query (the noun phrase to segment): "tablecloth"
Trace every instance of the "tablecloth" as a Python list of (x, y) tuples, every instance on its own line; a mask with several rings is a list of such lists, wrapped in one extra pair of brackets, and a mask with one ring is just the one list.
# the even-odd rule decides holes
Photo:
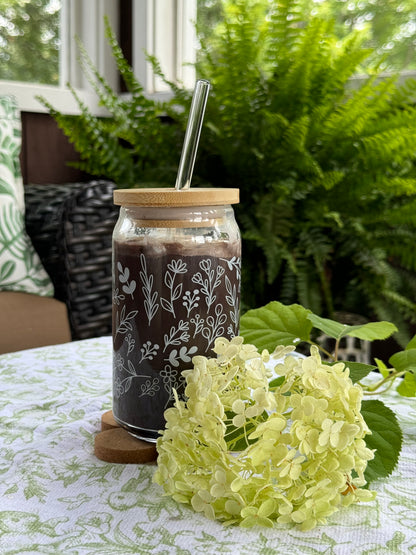
[(375, 501), (343, 509), (331, 517), (328, 524), (304, 533), (291, 527), (273, 529), (226, 527), (162, 495), (162, 489), (151, 481), (156, 465), (129, 465), (111, 464), (98, 460), (93, 454), (94, 436), (99, 431), (101, 414), (111, 408), (111, 339), (105, 337), (7, 354), (0, 356), (0, 554), (122, 554), (137, 553), (170, 554), (306, 554), (322, 553), (338, 555), (365, 554), (416, 554), (416, 502), (415, 498), (416, 452), (416, 405), (414, 399), (404, 399), (393, 392), (382, 396), (383, 401), (395, 411), (404, 433), (404, 445), (398, 466), (390, 478), (374, 482), (372, 486), (378, 493)]

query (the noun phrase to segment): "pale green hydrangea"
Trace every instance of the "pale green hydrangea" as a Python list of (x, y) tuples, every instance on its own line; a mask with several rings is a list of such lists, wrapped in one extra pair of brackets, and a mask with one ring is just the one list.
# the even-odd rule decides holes
[[(310, 356), (303, 359), (289, 356), (292, 348), (280, 347), (271, 355), (266, 351), (259, 353), (253, 345), (245, 344), (240, 336), (229, 341), (223, 338), (217, 339), (215, 346), (217, 358), (193, 357), (193, 369), (183, 372), (186, 379), (185, 402), (176, 398), (175, 406), (165, 411), (166, 427), (157, 443), (159, 465), (154, 480), (163, 487), (165, 492), (178, 502), (190, 504), (195, 511), (203, 513), (209, 518), (247, 527), (257, 525), (296, 524), (304, 531), (326, 522), (327, 517), (340, 508), (361, 501), (373, 500), (375, 493), (361, 487), (365, 485), (364, 473), (368, 461), (374, 457), (373, 451), (367, 448), (364, 438), (370, 432), (361, 414), (362, 388), (351, 381), (348, 368), (342, 362), (331, 366), (322, 362), (317, 348), (312, 347)], [(268, 386), (273, 373), (264, 364), (275, 360), (274, 373), (285, 378), (279, 386)]]

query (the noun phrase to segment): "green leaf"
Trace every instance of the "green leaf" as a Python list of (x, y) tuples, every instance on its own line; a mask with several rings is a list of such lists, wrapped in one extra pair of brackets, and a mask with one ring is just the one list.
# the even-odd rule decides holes
[(387, 321), (376, 322), (370, 322), (365, 324), (352, 326), (340, 323), (330, 319), (320, 317), (314, 314), (309, 314), (308, 319), (312, 322), (314, 326), (322, 331), (327, 335), (335, 339), (340, 339), (346, 335), (369, 341), (386, 339), (395, 332), (398, 330), (395, 325)]
[(346, 361), (345, 364), (350, 370), (350, 377), (353, 383), (359, 382), (363, 378), (373, 371), (378, 369), (376, 366), (362, 363)]
[(276, 378), (269, 382), (269, 389), (274, 389), (278, 387), (284, 383), (285, 379), (285, 377), (284, 376), (280, 376)]
[(325, 362), (326, 365), (332, 366), (340, 362), (344, 362), (345, 366), (349, 368), (350, 372), (350, 377), (353, 383), (357, 383), (358, 382), (372, 371), (377, 370), (377, 367), (373, 365), (369, 365), (364, 363), (360, 363), (351, 361), (347, 361), (339, 360), (341, 361), (329, 362)]
[(240, 323), (240, 335), (242, 335), (247, 343), (254, 344), (259, 350), (264, 349), (268, 349), (271, 353), (275, 349), (277, 345), (295, 345), (302, 341), (309, 341), (312, 325), (308, 318), (310, 311), (301, 306), (296, 304), (290, 305), (284, 305), (276, 301), (273, 301), (263, 307), (247, 311), (241, 318)]
[(370, 322), (360, 326), (349, 326), (349, 331), (344, 335), (347, 335), (361, 339), (370, 341), (377, 340), (383, 340), (388, 338), (394, 333), (398, 331), (397, 327), (393, 324), (389, 322), (385, 321), (381, 321), (377, 322)]
[(406, 347), (406, 350), (411, 349), (416, 349), (416, 335), (414, 335), (412, 339), (409, 342)]
[(365, 477), (368, 484), (377, 479), (389, 476), (396, 466), (398, 461), (402, 445), (402, 433), (396, 417), (393, 411), (378, 400), (367, 400), (362, 402), (361, 412), (372, 434), (365, 437), (367, 447), (371, 449), (376, 449), (375, 458), (369, 461), (365, 473)]
[(333, 338), (338, 339), (342, 337), (345, 330), (348, 326), (327, 318), (323, 318), (311, 313), (306, 317), (312, 322), (313, 326), (324, 332), (328, 336)]
[(237, 428), (232, 424), (232, 420), (235, 415), (232, 411), (227, 411), (226, 414), (227, 419), (231, 422), (227, 426), (225, 437), (228, 449), (231, 451), (236, 452), (244, 450), (250, 445), (258, 441), (258, 438), (252, 439), (248, 439), (248, 437), (257, 427), (261, 422), (265, 422), (268, 418), (268, 413), (265, 411), (254, 420), (246, 420), (245, 430), (244, 432), (244, 427)]
[(374, 359), (375, 363), (376, 361), (377, 367), (377, 368), (382, 376), (384, 377), (382, 378), (386, 378), (390, 373), (386, 365), (381, 359), (375, 358)]
[(406, 349), (408, 350), (398, 352), (390, 357), (389, 362), (397, 371), (412, 371), (416, 370), (416, 349)]
[(399, 394), (405, 397), (416, 397), (416, 375), (413, 371), (409, 371), (404, 375), (403, 380), (400, 384), (396, 389)]

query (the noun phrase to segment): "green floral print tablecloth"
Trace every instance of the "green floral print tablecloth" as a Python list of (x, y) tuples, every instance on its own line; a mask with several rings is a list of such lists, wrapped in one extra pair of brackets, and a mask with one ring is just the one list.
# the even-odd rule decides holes
[(152, 482), (155, 465), (111, 465), (96, 459), (93, 453), (94, 436), (99, 431), (101, 414), (111, 407), (111, 339), (107, 337), (0, 355), (0, 554), (121, 554), (140, 553), (163, 554), (238, 554), (289, 555), (322, 553), (335, 555), (380, 554), (416, 554), (416, 405), (414, 399), (403, 399), (393, 392), (382, 399), (396, 412), (404, 433), (404, 447), (399, 464), (391, 478), (372, 484), (378, 495), (374, 502), (344, 509), (332, 516), (328, 525), (303, 533), (293, 528), (249, 529), (225, 527), (162, 495), (162, 489)]

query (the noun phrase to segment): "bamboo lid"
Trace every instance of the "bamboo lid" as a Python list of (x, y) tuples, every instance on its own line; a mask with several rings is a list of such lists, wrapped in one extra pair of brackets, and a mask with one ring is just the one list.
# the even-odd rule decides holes
[(235, 204), (239, 202), (239, 189), (233, 188), (200, 188), (176, 190), (175, 188), (145, 188), (143, 189), (119, 189), (114, 191), (114, 201), (115, 205), (128, 206), (169, 207), (203, 206)]

